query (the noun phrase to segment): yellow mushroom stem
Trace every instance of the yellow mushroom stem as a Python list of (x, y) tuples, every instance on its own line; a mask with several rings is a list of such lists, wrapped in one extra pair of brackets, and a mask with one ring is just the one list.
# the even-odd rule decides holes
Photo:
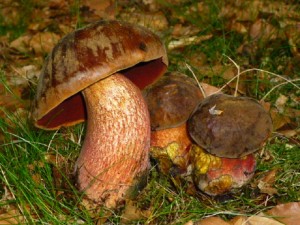
[(139, 180), (147, 173), (149, 166), (150, 130), (150, 121), (147, 106), (139, 89), (130, 81), (121, 74), (115, 74), (94, 84), (83, 91), (88, 115), (87, 130), (83, 146), (75, 166), (75, 170), (77, 178), (77, 184), (80, 191), (84, 191), (88, 198), (97, 202), (103, 203), (110, 208), (114, 208), (118, 203), (131, 195), (131, 193), (138, 185)]

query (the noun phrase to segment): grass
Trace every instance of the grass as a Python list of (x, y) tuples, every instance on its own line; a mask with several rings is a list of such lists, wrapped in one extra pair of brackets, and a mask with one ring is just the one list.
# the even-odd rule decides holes
[[(9, 212), (13, 207), (19, 212), (15, 214), (22, 223), (30, 224), (93, 224), (100, 218), (106, 218), (112, 224), (121, 223), (123, 208), (114, 212), (104, 209), (93, 210), (82, 203), (82, 194), (77, 191), (74, 185), (72, 174), (72, 169), (84, 138), (85, 126), (81, 125), (57, 131), (43, 131), (33, 127), (30, 116), (25, 109), (22, 115), (0, 108), (6, 117), (0, 118), (0, 133), (2, 137), (0, 144), (0, 206), (0, 215)], [(296, 201), (300, 201), (299, 139), (287, 138), (275, 133), (265, 147), (265, 154), (258, 158), (257, 174), (250, 184), (235, 193), (218, 198), (212, 198), (200, 193), (187, 194), (187, 186), (175, 188), (167, 177), (158, 172), (154, 162), (149, 178), (148, 184), (138, 197), (135, 203), (139, 209), (151, 212), (148, 216), (132, 222), (131, 224), (183, 224), (191, 220), (195, 221), (207, 216), (218, 215), (225, 219), (229, 219), (237, 215), (253, 215), (279, 203)], [(186, 22), (201, 28), (199, 35), (212, 33), (214, 37), (200, 44), (189, 46), (182, 50), (170, 52), (170, 70), (178, 70), (190, 75), (190, 71), (184, 66), (185, 61), (190, 64), (188, 56), (203, 53), (207, 56), (207, 65), (212, 66), (220, 62), (226, 64), (231, 63), (223, 54), (228, 55), (244, 68), (255, 67), (282, 74), (292, 56), (287, 43), (277, 44), (271, 47), (267, 44), (258, 49), (253, 56), (237, 54), (237, 49), (245, 41), (243, 35), (227, 30), (224, 21), (216, 16), (223, 4), (218, 1), (205, 1), (210, 11), (204, 15), (192, 14), (189, 10), (191, 6), (197, 6), (197, 1), (186, 1), (182, 7), (178, 6), (163, 10), (170, 11), (174, 10), (176, 15), (183, 17)], [(253, 72), (243, 79), (247, 86), (247, 95), (260, 99), (276, 84), (268, 76)], [(273, 170), (277, 170), (274, 186), (279, 193), (273, 195), (263, 194), (254, 184), (258, 182), (262, 176)], [(10, 37), (16, 38), (26, 31), (28, 21), (18, 21), (13, 30), (11, 24), (3, 24), (4, 18), (0, 18), (1, 23), (0, 30), (1, 36), (10, 33)], [(292, 84), (286, 84), (274, 90), (266, 100), (273, 105), (280, 94), (288, 95), (293, 94), (299, 96), (299, 91)], [(227, 81), (219, 74), (209, 77), (205, 74), (199, 74), (197, 66), (191, 65), (199, 80), (215, 85), (221, 86)], [(73, 16), (78, 17), (77, 26), (81, 26), (82, 21), (80, 17), (80, 2), (76, 0), (69, 12)], [(20, 18), (26, 18), (32, 10), (34, 5), (21, 1), (25, 5), (29, 5)], [(290, 77), (295, 79), (300, 76), (297, 67)], [(171, 25), (178, 23), (179, 18), (169, 18)], [(299, 103), (291, 102), (291, 108), (300, 109)], [(299, 121), (294, 119), (294, 124), (299, 127)], [(299, 86), (299, 81), (294, 83)]]

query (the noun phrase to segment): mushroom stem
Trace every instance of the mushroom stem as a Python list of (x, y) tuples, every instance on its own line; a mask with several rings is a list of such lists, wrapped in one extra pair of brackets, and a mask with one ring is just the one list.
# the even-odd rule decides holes
[(147, 106), (139, 89), (130, 81), (121, 74), (116, 74), (94, 84), (83, 91), (86, 104), (88, 121), (87, 122), (87, 131), (81, 152), (75, 166), (75, 170), (77, 178), (77, 183), (79, 190), (84, 191), (88, 198), (95, 201), (104, 203), (107, 207), (112, 208), (122, 200), (130, 196), (132, 191), (137, 187), (140, 178), (147, 173), (149, 166), (150, 128), (150, 121)]

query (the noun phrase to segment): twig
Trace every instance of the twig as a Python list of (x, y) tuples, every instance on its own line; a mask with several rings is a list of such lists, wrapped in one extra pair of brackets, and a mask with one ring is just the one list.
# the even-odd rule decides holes
[(228, 56), (224, 54), (222, 54), (226, 57), (236, 66), (237, 70), (237, 74), (236, 76), (237, 80), (234, 94), (234, 97), (237, 97), (238, 88), (239, 82), (239, 78), (241, 73), (240, 72), (240, 66), (233, 60)]
[(221, 91), (227, 86), (234, 80), (237, 79), (237, 82), (234, 95), (235, 97), (237, 94), (239, 79), (240, 75), (241, 75), (248, 72), (255, 71), (263, 72), (277, 77), (281, 79), (285, 80), (285, 82), (278, 84), (271, 89), (260, 101), (264, 100), (270, 93), (278, 87), (286, 84), (289, 83), (295, 87), (300, 90), (300, 86), (299, 86), (292, 82), (299, 81), (300, 79), (289, 80), (281, 75), (261, 69), (255, 68), (248, 69), (241, 72), (240, 71), (240, 67), (236, 62), (226, 55), (224, 53), (224, 56), (228, 58), (236, 67), (238, 71), (237, 75), (236, 75), (232, 78), (224, 85), (219, 89)]
[(201, 84), (198, 80), (191, 67), (185, 62), (185, 64), (188, 69), (192, 74), (197, 83), (202, 94), (205, 99), (207, 96)]

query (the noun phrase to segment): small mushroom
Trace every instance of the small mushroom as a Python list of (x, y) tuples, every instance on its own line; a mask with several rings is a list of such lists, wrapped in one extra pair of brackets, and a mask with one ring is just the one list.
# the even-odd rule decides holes
[(168, 63), (165, 48), (159, 37), (143, 27), (117, 21), (99, 21), (84, 28), (71, 33), (63, 38), (54, 48), (46, 60), (40, 78), (34, 103), (33, 116), (36, 127), (49, 130), (58, 129), (62, 126), (70, 126), (83, 121), (87, 118), (87, 129), (84, 142), (79, 156), (75, 166), (75, 171), (78, 189), (85, 192), (86, 196), (95, 202), (103, 204), (110, 208), (116, 207), (118, 203), (134, 194), (140, 182), (149, 169), (150, 121), (147, 107), (140, 90), (157, 80), (165, 71)]
[[(179, 72), (169, 72), (152, 85), (143, 90), (143, 95), (146, 100), (150, 114), (151, 130), (152, 128), (151, 137), (151, 153), (154, 158), (160, 158), (164, 148), (167, 152), (166, 153), (171, 157), (174, 164), (184, 169), (186, 168), (188, 160), (188, 148), (191, 143), (191, 141), (187, 133), (186, 122), (190, 115), (203, 97), (195, 81), (191, 78)], [(168, 168), (161, 172), (168, 173)]]
[(269, 114), (257, 100), (246, 97), (236, 97), (224, 94), (215, 94), (204, 99), (192, 115), (188, 122), (188, 127), (189, 133), (192, 138), (197, 144), (208, 152), (219, 157), (234, 158), (239, 158), (254, 152), (260, 149), (271, 133), (272, 129), (272, 121)]
[(218, 195), (226, 193), (247, 184), (254, 174), (256, 165), (255, 158), (253, 153), (261, 148), (271, 133), (272, 129), (272, 121), (270, 116), (258, 101), (247, 97), (238, 97), (222, 94), (215, 94), (204, 99), (198, 106), (188, 121), (188, 130), (191, 137), (198, 146), (194, 145), (191, 149), (190, 159), (193, 166), (193, 179), (199, 189), (210, 195)]
[(190, 157), (193, 170), (192, 174), (194, 182), (199, 189), (205, 193), (212, 196), (221, 195), (228, 193), (240, 188), (248, 183), (254, 175), (256, 167), (256, 161), (254, 155), (250, 154), (241, 158), (223, 158), (215, 156), (206, 152), (197, 145), (192, 145), (190, 152)]

